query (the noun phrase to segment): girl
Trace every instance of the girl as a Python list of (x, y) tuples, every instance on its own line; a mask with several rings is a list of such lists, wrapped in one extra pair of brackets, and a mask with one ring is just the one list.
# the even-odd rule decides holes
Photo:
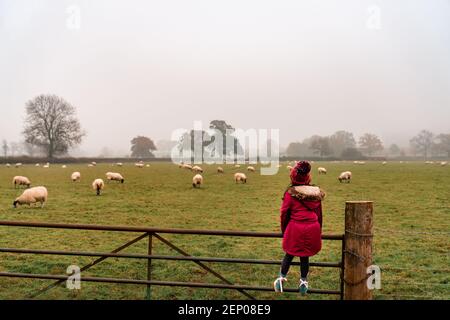
[(316, 255), (321, 249), (322, 211), (321, 201), (325, 195), (323, 191), (319, 188), (314, 186), (310, 186), (311, 180), (311, 166), (309, 162), (305, 161), (299, 161), (291, 171), (290, 176), (291, 180), (291, 184), (287, 189), (284, 195), (281, 210), (281, 230), (283, 234), (283, 249), (286, 254), (283, 260), (279, 276), (274, 283), (274, 288), (276, 292), (283, 292), (283, 282), (287, 281), (287, 275), (294, 256), (300, 257), (301, 268), (301, 277), (299, 287), (299, 292), (303, 295), (307, 293), (308, 289), (307, 277), (309, 270), (309, 257)]

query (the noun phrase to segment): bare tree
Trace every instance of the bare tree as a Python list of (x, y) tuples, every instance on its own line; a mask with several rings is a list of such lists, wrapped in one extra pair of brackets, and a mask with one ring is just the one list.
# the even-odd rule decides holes
[(7, 141), (5, 140), (3, 140), (2, 144), (2, 148), (5, 159), (8, 155), (9, 147)]
[(360, 147), (364, 149), (367, 153), (370, 156), (375, 153), (384, 149), (382, 141), (375, 135), (373, 134), (367, 133), (360, 137), (359, 143)]
[(450, 134), (440, 134), (436, 137), (437, 143), (436, 141), (436, 146), (439, 152), (446, 153), (448, 158), (450, 158)]
[(60, 97), (53, 95), (40, 95), (26, 103), (26, 115), (25, 128), (23, 132), (26, 142), (41, 148), (45, 150), (49, 158), (53, 158), (57, 154), (66, 154), (70, 148), (81, 143), (82, 139), (85, 134), (81, 129), (81, 125), (76, 117), (76, 109), (69, 103)]
[(434, 134), (431, 132), (426, 130), (422, 130), (417, 136), (413, 137), (410, 141), (411, 146), (415, 152), (417, 152), (421, 154), (426, 158), (427, 158), (433, 145)]

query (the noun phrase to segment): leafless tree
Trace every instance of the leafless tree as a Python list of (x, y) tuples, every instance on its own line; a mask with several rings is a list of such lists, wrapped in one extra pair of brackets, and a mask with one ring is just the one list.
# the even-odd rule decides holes
[(66, 154), (70, 148), (81, 143), (82, 139), (85, 134), (81, 129), (81, 125), (76, 117), (76, 108), (62, 98), (55, 95), (40, 95), (26, 103), (26, 116), (24, 134), (26, 142), (41, 148), (46, 151), (48, 158), (52, 158), (57, 155)]

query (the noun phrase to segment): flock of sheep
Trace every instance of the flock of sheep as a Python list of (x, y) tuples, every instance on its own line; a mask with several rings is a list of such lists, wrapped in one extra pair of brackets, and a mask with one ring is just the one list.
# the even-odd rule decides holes
[[(42, 186), (31, 188), (31, 182), (27, 177), (21, 176), (15, 176), (13, 179), (14, 188), (24, 186), (28, 189), (23, 192), (22, 195), (15, 199), (13, 204), (15, 208), (18, 205), (28, 205), (40, 203), (42, 208), (47, 201), (48, 196), (48, 192), (46, 188)], [(193, 188), (199, 188), (204, 183), (204, 179), (202, 175), (203, 169), (197, 165), (193, 166), (188, 164), (180, 163), (179, 168), (190, 170), (195, 174), (192, 180), (192, 184)], [(105, 186), (104, 179), (98, 178), (92, 182), (92, 187), (98, 196), (100, 195)], [(110, 181), (117, 181), (121, 183), (125, 182), (124, 178), (120, 173), (114, 172), (106, 172), (106, 179)], [(338, 177), (339, 182), (343, 183), (344, 182), (350, 183), (352, 176), (352, 172), (348, 171), (343, 171)], [(247, 183), (247, 175), (241, 172), (234, 173), (234, 179), (235, 183)], [(73, 172), (70, 179), (74, 182), (80, 181), (81, 177), (81, 172)], [(319, 167), (317, 170), (319, 175), (327, 174), (327, 169), (323, 167)], [(141, 161), (134, 165), (138, 168), (149, 167), (149, 164), (146, 165)], [(217, 174), (224, 174), (225, 170), (221, 167), (217, 167)], [(254, 172), (257, 170), (252, 166), (247, 166), (247, 172)], [(446, 166), (448, 162), (444, 161), (436, 163), (442, 166)], [(366, 163), (362, 161), (354, 161), (354, 164), (361, 165)], [(93, 162), (87, 165), (94, 168), (97, 164)], [(113, 166), (123, 167), (123, 163), (116, 163)], [(287, 164), (287, 168), (289, 171), (293, 169), (293, 166)], [(17, 163), (14, 167), (20, 168), (23, 163)], [(42, 166), (44, 168), (49, 168), (50, 164), (48, 163)], [(426, 161), (425, 164), (433, 164), (436, 162)], [(234, 168), (240, 168), (240, 164), (236, 164)], [(387, 165), (386, 160), (381, 165)], [(11, 164), (6, 164), (6, 167), (11, 167)], [(67, 165), (62, 165), (62, 168), (67, 168)], [(38, 163), (36, 167), (40, 166)]]

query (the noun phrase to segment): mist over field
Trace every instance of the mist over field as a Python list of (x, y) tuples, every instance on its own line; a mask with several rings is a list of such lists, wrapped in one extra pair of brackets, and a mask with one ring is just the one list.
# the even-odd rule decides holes
[(276, 5), (269, 1), (228, 1), (224, 2), (198, 1), (52, 1), (0, 0), (0, 138), (12, 142), (21, 142), (26, 102), (40, 94), (57, 94), (75, 106), (82, 127), (87, 134), (80, 145), (69, 153), (73, 155), (96, 156), (103, 153), (113, 156), (129, 155), (131, 139), (138, 135), (150, 136), (155, 142), (167, 143), (173, 131), (179, 128), (191, 129), (195, 120), (202, 121), (206, 127), (211, 120), (222, 119), (236, 128), (280, 129), (280, 147), (285, 148), (292, 142), (300, 141), (315, 134), (330, 135), (339, 130), (351, 131), (357, 138), (367, 132), (378, 135), (386, 147), (393, 143), (407, 148), (410, 139), (424, 128), (437, 134), (450, 132), (450, 1), (345, 1), (345, 7), (341, 1), (284, 1)]

